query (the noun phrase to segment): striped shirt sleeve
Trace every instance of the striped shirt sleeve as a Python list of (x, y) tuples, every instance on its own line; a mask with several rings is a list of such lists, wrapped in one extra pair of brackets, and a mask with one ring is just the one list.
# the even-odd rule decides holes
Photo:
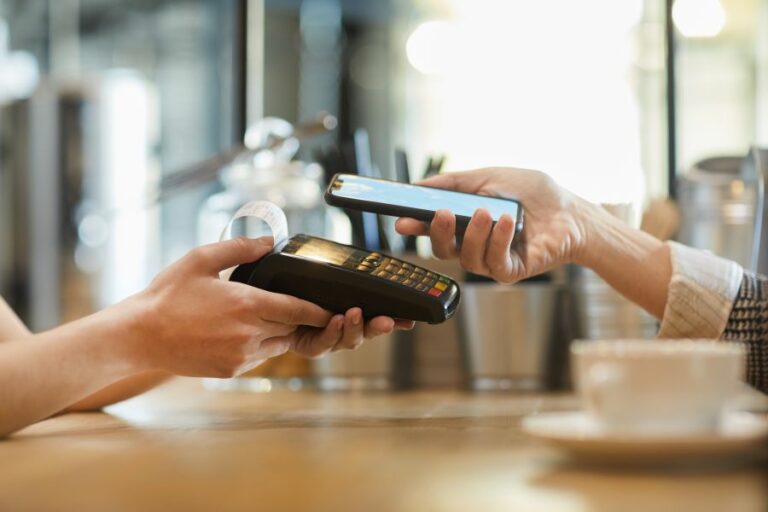
[(659, 338), (710, 338), (743, 343), (747, 348), (747, 365), (746, 376), (749, 383), (764, 392), (768, 393), (768, 278), (747, 273), (736, 263), (674, 242), (669, 242), (672, 260), (673, 275), (670, 282), (666, 306), (659, 333)]
[(734, 262), (673, 242), (669, 242), (672, 261), (672, 276), (669, 287), (666, 306), (659, 333), (660, 338), (720, 338), (724, 331), (742, 281), (743, 269)]

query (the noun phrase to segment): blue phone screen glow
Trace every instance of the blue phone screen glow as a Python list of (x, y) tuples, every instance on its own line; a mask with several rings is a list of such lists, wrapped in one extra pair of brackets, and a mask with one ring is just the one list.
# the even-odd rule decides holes
[(334, 196), (410, 208), (414, 208), (431, 211), (435, 211), (439, 209), (448, 209), (458, 216), (471, 217), (477, 209), (483, 208), (489, 211), (495, 222), (504, 214), (509, 214), (513, 220), (517, 219), (519, 204), (513, 200), (462, 193), (452, 191), (367, 178), (354, 175), (342, 175), (337, 179), (337, 183), (332, 192)]

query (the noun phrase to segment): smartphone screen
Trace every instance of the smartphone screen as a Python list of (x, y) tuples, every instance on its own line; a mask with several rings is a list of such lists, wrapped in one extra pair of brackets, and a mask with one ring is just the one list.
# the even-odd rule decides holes
[[(514, 200), (458, 192), (352, 175), (343, 174), (337, 176), (330, 186), (328, 193), (338, 200), (345, 199), (358, 204), (368, 204), (362, 209), (395, 215), (408, 216), (408, 210), (416, 210), (434, 212), (439, 209), (448, 209), (458, 217), (471, 218), (477, 209), (483, 208), (489, 211), (494, 221), (498, 221), (502, 214), (509, 214), (514, 220), (519, 221), (519, 203)], [(371, 208), (371, 203), (389, 206), (386, 210)], [(353, 206), (345, 201), (336, 201), (342, 206)], [(403, 213), (394, 211), (392, 207), (404, 209)]]

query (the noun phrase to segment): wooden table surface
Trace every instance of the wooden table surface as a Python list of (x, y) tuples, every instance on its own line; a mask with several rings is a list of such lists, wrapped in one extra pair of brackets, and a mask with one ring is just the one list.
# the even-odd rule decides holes
[(536, 411), (573, 409), (573, 397), (502, 394), (479, 395), (451, 392), (352, 395), (286, 391), (263, 394), (207, 391), (198, 380), (178, 379), (148, 394), (110, 408), (108, 413), (73, 414), (55, 418), (25, 429), (0, 444), (0, 511), (219, 511), (242, 510), (285, 511), (549, 511), (768, 511), (768, 466), (760, 462), (694, 471), (620, 470), (584, 466), (525, 436), (519, 428), (520, 417)]

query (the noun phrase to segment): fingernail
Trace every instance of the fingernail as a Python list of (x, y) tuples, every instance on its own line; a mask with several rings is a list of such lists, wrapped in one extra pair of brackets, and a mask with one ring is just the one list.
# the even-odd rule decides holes
[(362, 313), (360, 312), (355, 312), (355, 313), (352, 318), (353, 324), (354, 325), (358, 325), (361, 323), (362, 317)]

